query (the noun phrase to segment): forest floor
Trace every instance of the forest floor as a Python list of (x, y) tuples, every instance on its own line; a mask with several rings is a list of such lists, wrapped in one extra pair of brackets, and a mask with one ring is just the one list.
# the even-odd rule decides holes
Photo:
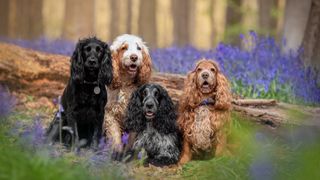
[[(40, 120), (42, 126), (46, 127), (53, 117), (56, 107), (46, 98), (36, 98), (26, 95), (15, 95), (20, 98), (12, 113), (4, 120), (6, 123), (1, 125), (1, 137), (7, 138), (1, 138), (0, 151), (3, 156), (0, 160), (0, 179), (20, 179), (28, 177), (36, 177), (41, 179), (41, 174), (49, 179), (54, 179), (58, 177), (62, 179), (91, 179), (210, 179), (295, 179), (320, 179), (320, 173), (318, 169), (320, 162), (320, 126), (315, 125), (310, 126), (305, 123), (302, 125), (292, 125), (288, 124), (275, 128), (248, 121), (247, 117), (243, 117), (237, 113), (232, 113), (232, 121), (231, 132), (228, 138), (228, 145), (225, 155), (208, 160), (202, 160), (192, 161), (183, 166), (176, 166), (163, 168), (151, 167), (142, 167), (142, 160), (136, 160), (127, 164), (111, 161), (111, 158), (104, 158), (100, 156), (96, 156), (90, 151), (77, 154), (63, 150), (62, 149), (58, 157), (52, 157), (52, 149), (44, 151), (42, 147), (38, 146), (30, 146), (30, 144), (34, 144), (34, 140), (26, 140), (25, 135), (35, 121)], [(304, 119), (303, 115), (296, 112), (294, 115), (299, 115), (301, 119)], [(16, 151), (21, 156), (16, 156), (12, 151)], [(27, 160), (31, 161), (28, 163), (20, 163)], [(38, 130), (33, 127), (32, 131), (36, 132)], [(4, 165), (11, 167), (5, 170)], [(9, 151), (6, 156), (6, 149)]]

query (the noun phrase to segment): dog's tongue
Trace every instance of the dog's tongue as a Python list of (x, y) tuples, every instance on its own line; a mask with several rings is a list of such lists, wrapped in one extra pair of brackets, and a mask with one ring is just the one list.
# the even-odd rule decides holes
[(155, 114), (152, 112), (146, 112), (146, 115), (150, 117), (151, 117)]
[(209, 83), (208, 82), (204, 82), (202, 86), (204, 88), (208, 88), (209, 87)]
[(130, 71), (136, 71), (137, 67), (136, 65), (130, 65), (129, 68)]

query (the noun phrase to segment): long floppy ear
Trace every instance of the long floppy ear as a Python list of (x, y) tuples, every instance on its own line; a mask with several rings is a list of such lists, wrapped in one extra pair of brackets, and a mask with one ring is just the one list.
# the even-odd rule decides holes
[(82, 57), (81, 50), (82, 52), (82, 42), (79, 41), (77, 44), (70, 61), (71, 61), (71, 76), (72, 80), (78, 83), (82, 83), (83, 82), (84, 74), (84, 63)]
[(109, 47), (108, 44), (104, 43), (103, 47), (104, 53), (103, 60), (102, 58), (101, 65), (99, 73), (99, 82), (103, 84), (108, 85), (112, 82), (113, 76), (113, 72), (112, 61), (111, 52)]
[(148, 82), (151, 76), (152, 64), (151, 58), (149, 54), (147, 49), (144, 49), (147, 47), (143, 47), (142, 50), (143, 59), (142, 62), (142, 66), (141, 66), (139, 71), (140, 71), (138, 75), (138, 82), (140, 85)]
[(120, 75), (120, 65), (121, 61), (120, 59), (120, 55), (117, 49), (113, 50), (112, 51), (112, 60), (113, 74), (113, 78), (111, 84), (111, 88), (114, 89), (115, 89), (121, 86)]
[(177, 117), (176, 109), (175, 107), (172, 100), (166, 90), (160, 86), (158, 86), (158, 87), (160, 91), (161, 99), (159, 103), (159, 109), (157, 112), (156, 117), (153, 121), (153, 126), (160, 132), (167, 134), (167, 133), (171, 133), (177, 130), (177, 123), (176, 125)]
[(132, 93), (128, 106), (127, 105), (126, 115), (125, 119), (124, 124), (126, 131), (133, 131), (138, 132), (144, 129), (146, 125), (146, 121), (145, 118), (143, 114), (142, 105), (142, 97), (141, 93), (145, 87), (146, 86), (143, 86), (139, 88), (134, 92)]
[(180, 99), (180, 103), (179, 106), (180, 112), (188, 109), (193, 108), (198, 105), (199, 101), (200, 101), (199, 98), (200, 98), (196, 87), (196, 72), (194, 71), (190, 72), (189, 72), (185, 81), (184, 86), (184, 91)]
[(223, 110), (227, 110), (231, 108), (231, 104), (232, 96), (231, 94), (229, 82), (225, 76), (220, 72), (218, 72), (217, 75), (217, 80), (216, 95), (216, 99), (215, 108), (218, 109)]

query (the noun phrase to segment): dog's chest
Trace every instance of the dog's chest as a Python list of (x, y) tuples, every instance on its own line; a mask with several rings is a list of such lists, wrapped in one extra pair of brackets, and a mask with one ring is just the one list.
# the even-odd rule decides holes
[(194, 121), (191, 128), (190, 140), (193, 142), (193, 148), (194, 150), (199, 149), (204, 150), (208, 150), (211, 148), (214, 137), (214, 131), (211, 123), (213, 115), (211, 110), (210, 110), (208, 106), (201, 106), (195, 109), (195, 116)]

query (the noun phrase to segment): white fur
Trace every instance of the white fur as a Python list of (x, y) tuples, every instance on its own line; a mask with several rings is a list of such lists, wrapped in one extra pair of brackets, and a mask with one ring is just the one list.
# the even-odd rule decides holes
[[(114, 41), (110, 47), (110, 48), (112, 51), (116, 51), (120, 48), (125, 44), (129, 45), (128, 46), (128, 48), (124, 53), (121, 60), (123, 65), (128, 66), (132, 64), (132, 63), (130, 60), (130, 56), (132, 55), (136, 55), (139, 57), (138, 58), (137, 62), (134, 63), (138, 66), (140, 66), (142, 63), (143, 58), (142, 49), (148, 56), (149, 54), (148, 48), (145, 44), (140, 37), (133, 35), (128, 34), (125, 34), (118, 36)], [(138, 50), (138, 47), (142, 48), (140, 49), (142, 50)]]

